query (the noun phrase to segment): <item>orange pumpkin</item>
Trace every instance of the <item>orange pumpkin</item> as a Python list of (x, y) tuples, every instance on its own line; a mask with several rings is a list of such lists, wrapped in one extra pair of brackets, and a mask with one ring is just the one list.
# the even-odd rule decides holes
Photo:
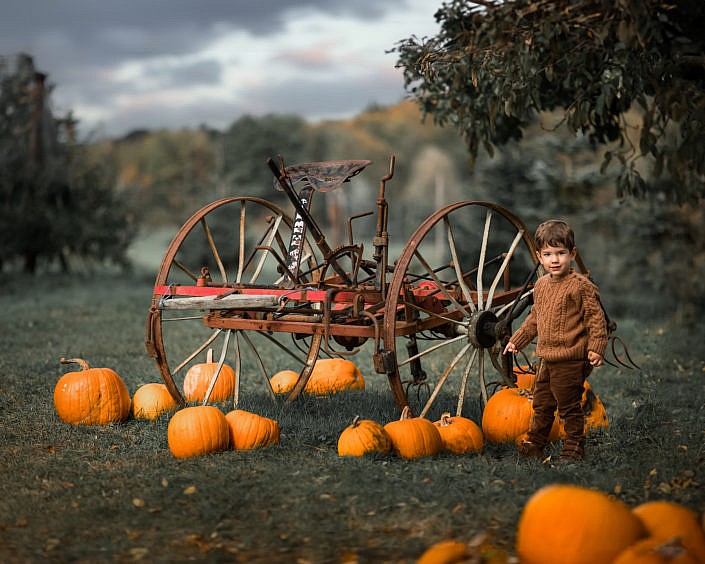
[(516, 378), (517, 387), (530, 390), (532, 389), (535, 381), (536, 375), (534, 367), (527, 365), (514, 366), (513, 372)]
[(57, 381), (54, 391), (54, 402), (57, 413), (63, 421), (76, 425), (91, 425), (96, 424), (103, 425), (126, 420), (130, 412), (130, 395), (124, 382), (118, 374), (109, 368), (91, 368), (84, 359), (68, 359), (60, 358), (60, 364), (79, 364), (80, 371), (69, 372), (65, 374)]
[[(325, 395), (347, 390), (361, 390), (365, 388), (365, 380), (359, 369), (349, 360), (337, 358), (319, 359), (316, 363), (304, 389), (305, 394)], [(294, 388), (300, 374), (292, 370), (283, 370), (271, 377), (270, 382), (275, 393), (288, 393)]]
[(365, 454), (378, 452), (379, 453), (385, 454), (391, 451), (392, 445), (391, 440), (381, 424), (371, 420), (361, 420), (359, 416), (356, 416), (351, 425), (344, 429), (340, 434), (337, 445), (339, 456), (364, 456)]
[(231, 411), (225, 415), (229, 430), (230, 440), (230, 444), (233, 449), (240, 450), (249, 450), (278, 444), (280, 437), (280, 429), (277, 421), (260, 415), (243, 410), (237, 410)]
[(472, 555), (467, 544), (459, 541), (449, 540), (438, 542), (426, 549), (417, 561), (417, 564), (451, 564), (465, 562), (469, 562)]
[(640, 519), (651, 536), (664, 541), (680, 536), (682, 544), (697, 562), (705, 562), (705, 534), (700, 526), (697, 513), (675, 502), (660, 500), (642, 503), (633, 509), (633, 513)]
[(224, 414), (217, 407), (208, 405), (199, 405), (185, 408), (175, 413), (168, 424), (167, 434), (169, 448), (175, 458), (187, 458), (224, 450), (228, 448), (230, 439), (229, 427)]
[(133, 417), (140, 419), (155, 419), (165, 413), (171, 412), (177, 410), (177, 404), (165, 385), (161, 383), (148, 383), (141, 386), (135, 393), (132, 398), (131, 411)]
[(519, 520), (516, 539), (517, 554), (522, 564), (593, 564), (599, 562), (611, 562), (625, 549), (646, 536), (646, 530), (641, 522), (627, 505), (601, 492), (574, 485), (554, 484), (542, 488), (532, 495), (525, 505)]
[(443, 444), (444, 449), (456, 454), (475, 453), (482, 451), (484, 444), (484, 440), (482, 431), (478, 425), (470, 419), (460, 416), (451, 417), (450, 413), (444, 413), (440, 419), (434, 423), (438, 428)]
[(676, 537), (668, 541), (650, 536), (644, 539), (639, 540), (621, 552), (612, 564), (697, 564), (698, 562), (683, 545), (680, 539)]
[(407, 405), (403, 411), (399, 420), (388, 423), (383, 427), (391, 440), (393, 449), (401, 457), (409, 460), (437, 454), (443, 449), (442, 439), (437, 427), (432, 422), (425, 418), (409, 416), (409, 409)]
[[(206, 393), (219, 363), (213, 362), (212, 350), (210, 348), (207, 352), (206, 363), (196, 364), (189, 369), (184, 379), (184, 396), (189, 401), (202, 402), (205, 398)], [(234, 370), (226, 364), (223, 364), (215, 384), (209, 398), (209, 402), (220, 402), (229, 401), (234, 395), (236, 376)]]
[(528, 390), (517, 388), (504, 388), (494, 393), (488, 400), (483, 412), (482, 421), (482, 431), (486, 440), (490, 442), (514, 442), (521, 435), (530, 429), (533, 412), (532, 405), (532, 395)]

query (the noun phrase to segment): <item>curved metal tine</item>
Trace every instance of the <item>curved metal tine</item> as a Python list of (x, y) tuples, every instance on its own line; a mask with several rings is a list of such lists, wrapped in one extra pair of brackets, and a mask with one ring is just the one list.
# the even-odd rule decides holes
[(439, 343), (428, 348), (410, 357), (403, 361), (398, 363), (398, 366), (401, 367), (416, 359), (421, 358), (433, 352), (438, 349), (443, 347), (448, 346), (460, 340), (467, 339), (467, 336), (463, 334), (449, 340), (444, 340)]
[(489, 311), (493, 300), (495, 290), (507, 267), (509, 262), (515, 251), (518, 244), (523, 236), (524, 231), (520, 229), (517, 233), (492, 283), (488, 292), (488, 297), (486, 307)]
[[(310, 253), (304, 253), (306, 254), (302, 255), (301, 264), (310, 259), (313, 255)], [(287, 275), (289, 274), (285, 274), (280, 277), (274, 282), (275, 285), (279, 285), (285, 278), (291, 278)]]
[(232, 331), (230, 328), (225, 331), (225, 336), (224, 341), (219, 360), (206, 392), (204, 398), (202, 405), (206, 405), (209, 399), (218, 377), (219, 377), (222, 367), (224, 363), (230, 338)]
[(245, 341), (248, 345), (252, 351), (260, 367), (264, 380), (266, 384), (265, 388), (266, 388), (272, 400), (275, 401), (276, 397), (270, 381), (267, 374), (264, 364), (260, 356), (249, 337), (245, 332), (242, 332), (242, 336)]
[(239, 239), (238, 244), (238, 268), (236, 276), (236, 283), (240, 285), (242, 277), (244, 269), (245, 239), (246, 206), (245, 204), (245, 200), (241, 200), (240, 205)]
[(221, 259), (211, 232), (205, 220), (205, 216), (199, 220), (202, 226), (215, 260), (220, 272), (223, 284), (227, 284), (227, 275)]
[(424, 418), (445, 382), (454, 368), (467, 351), (472, 345), (468, 342), (456, 355), (437, 382), (431, 395), (427, 401), (419, 416)]
[(477, 284), (476, 284), (478, 295), (478, 310), (484, 310), (483, 284), (482, 281), (485, 257), (486, 253), (492, 217), (492, 210), (488, 208), (485, 223), (478, 265), (477, 278)]
[(283, 215), (278, 215), (264, 244), (267, 249), (263, 250), (255, 270), (252, 277), (250, 281), (251, 285), (255, 283), (261, 272), (268, 254), (269, 252), (268, 248), (270, 247), (275, 235), (278, 230), (280, 225), (283, 218)]
[[(514, 303), (514, 301), (507, 303), (494, 313), (497, 317), (501, 317), (502, 314), (513, 307)], [(518, 299), (522, 299), (532, 294), (533, 293), (533, 289), (529, 290), (520, 296), (519, 297)]]
[(447, 215), (444, 218), (444, 222), (446, 226), (447, 236), (452, 259), (459, 285), (470, 307), (471, 311), (475, 312), (477, 309), (472, 299), (470, 290), (465, 282), (460, 262), (458, 256), (454, 236), (450, 222)]
[(457, 407), (456, 412), (456, 416), (462, 416), (462, 409), (464, 402), (467, 384), (469, 377), (470, 372), (476, 358), (479, 349), (475, 349), (465, 368), (462, 379), (459, 394)]
[[(305, 359), (299, 356), (287, 346), (268, 333), (261, 331), (256, 332), (269, 340), (301, 364), (305, 364)], [(299, 349), (302, 353), (305, 351)]]
[(488, 399), (486, 384), (484, 369), (485, 364), (484, 359), (484, 349), (480, 349), (481, 351), (479, 355), (478, 364), (478, 371), (480, 387), (482, 403), (483, 407), (486, 406)]
[(440, 290), (449, 301), (455, 305), (455, 307), (462, 311), (466, 310), (447, 290), (444, 285), (427, 262), (421, 255), (417, 248), (414, 252), (415, 255), (422, 264), (427, 271), (429, 273)]
[[(424, 313), (431, 317), (437, 318), (449, 323), (453, 323), (457, 325), (464, 326), (467, 324), (463, 321), (450, 318), (437, 313), (426, 309), (419, 306), (415, 304), (404, 301), (403, 304), (407, 307), (411, 308)], [(203, 319), (200, 316), (199, 319)]]
[(235, 334), (234, 348), (235, 358), (235, 384), (233, 400), (233, 407), (237, 408), (239, 401), (240, 384), (242, 363), (241, 361), (241, 357), (239, 341), (239, 337), (240, 331), (236, 331)]
[(199, 347), (181, 363), (171, 372), (172, 378), (182, 368), (192, 360), (214, 341), (223, 330), (224, 329), (216, 329), (212, 335)]
[[(612, 336), (611, 339), (612, 340), (611, 347), (613, 355), (618, 363), (629, 369), (637, 368), (635, 369), (641, 370), (641, 367), (632, 359), (626, 346), (624, 342), (620, 337), (616, 336)], [(621, 345), (627, 360), (631, 365), (631, 366), (620, 359), (615, 350), (615, 344), (617, 341)]]

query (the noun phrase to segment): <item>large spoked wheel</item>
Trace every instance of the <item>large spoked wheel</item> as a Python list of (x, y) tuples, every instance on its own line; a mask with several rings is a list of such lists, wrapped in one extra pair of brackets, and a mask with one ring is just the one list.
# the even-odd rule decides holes
[(392, 391), (400, 409), (408, 405), (416, 415), (427, 416), (431, 408), (461, 415), (465, 398), (473, 389), (479, 392), (483, 407), (494, 386), (511, 383), (512, 359), (502, 355), (503, 342), (511, 335), (511, 321), (523, 305), (527, 306), (537, 262), (534, 243), (524, 224), (506, 209), (491, 203), (469, 201), (450, 205), (435, 212), (417, 228), (399, 257), (388, 290), (383, 338), (387, 363), (386, 369)]
[[(287, 353), (288, 362), (285, 368), (299, 371), (304, 384), (313, 368), (321, 345), (320, 336), (269, 333), (207, 327), (206, 318), (212, 310), (201, 305), (189, 306), (194, 297), (210, 291), (210, 295), (245, 289), (257, 289), (255, 300), (267, 300), (267, 290), (287, 288), (297, 284), (313, 284), (319, 276), (318, 267), (319, 262), (309, 241), (304, 241), (299, 278), (294, 281), (283, 274), (293, 225), (293, 220), (277, 206), (265, 200), (251, 197), (229, 197), (208, 204), (193, 214), (175, 235), (164, 256), (156, 278), (154, 295), (147, 321), (147, 348), (156, 361), (163, 380), (175, 400), (182, 406), (186, 403), (182, 390), (184, 376), (193, 364), (204, 362), (209, 348), (220, 365), (227, 362), (236, 372), (235, 404), (239, 399), (241, 389), (252, 383), (275, 397), (268, 378), (278, 369), (268, 365), (260, 351), (271, 350), (273, 344)], [(237, 317), (238, 311), (229, 311), (228, 315)]]

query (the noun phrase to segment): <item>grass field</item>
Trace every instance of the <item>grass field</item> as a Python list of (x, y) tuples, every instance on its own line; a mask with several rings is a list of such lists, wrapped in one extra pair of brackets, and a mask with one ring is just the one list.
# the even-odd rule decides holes
[[(510, 445), (487, 445), (482, 454), (458, 456), (448, 454), (407, 462), (392, 455), (354, 459), (337, 457), (337, 436), (356, 414), (385, 423), (398, 416), (385, 378), (374, 373), (368, 356), (357, 361), (369, 384), (364, 391), (321, 398), (304, 397), (292, 405), (272, 404), (263, 393), (244, 398), (242, 407), (278, 419), (282, 430), (280, 445), (256, 451), (228, 452), (185, 460), (173, 459), (166, 442), (167, 416), (151, 422), (133, 420), (104, 427), (76, 427), (63, 423), (54, 412), (53, 385), (68, 368), (59, 365), (60, 356), (85, 358), (90, 364), (116, 369), (132, 393), (142, 384), (160, 379), (144, 347), (144, 327), (152, 280), (133, 275), (83, 275), (36, 278), (4, 277), (0, 306), (0, 427), (0, 562), (186, 561), (311, 562), (414, 562), (429, 544), (451, 538), (467, 540), (486, 531), (496, 545), (513, 552), (516, 526), (523, 504), (541, 486), (558, 481), (598, 488), (633, 506), (650, 499), (671, 499), (702, 513), (705, 508), (705, 326), (676, 327), (664, 320), (620, 319), (620, 329), (642, 370), (599, 369), (589, 378), (605, 405), (612, 425), (607, 431), (590, 436), (585, 464), (569, 467), (520, 459)], [(477, 404), (471, 416), (479, 419)]]

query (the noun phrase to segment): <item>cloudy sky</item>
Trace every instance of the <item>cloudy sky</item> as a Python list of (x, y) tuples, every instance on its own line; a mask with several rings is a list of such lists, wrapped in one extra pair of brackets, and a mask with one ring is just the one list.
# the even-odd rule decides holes
[(401, 69), (395, 69), (396, 54), (387, 52), (401, 39), (434, 35), (438, 28), (433, 16), (442, 0), (7, 0), (0, 7), (0, 56), (23, 52), (33, 56), (37, 69), (47, 73), (54, 86), (53, 103), (57, 115), (73, 109), (83, 131), (116, 137), (137, 128), (165, 128), (196, 127), (202, 123), (222, 130), (244, 114), (295, 113), (311, 121), (350, 118), (372, 104), (391, 105), (404, 97)]

